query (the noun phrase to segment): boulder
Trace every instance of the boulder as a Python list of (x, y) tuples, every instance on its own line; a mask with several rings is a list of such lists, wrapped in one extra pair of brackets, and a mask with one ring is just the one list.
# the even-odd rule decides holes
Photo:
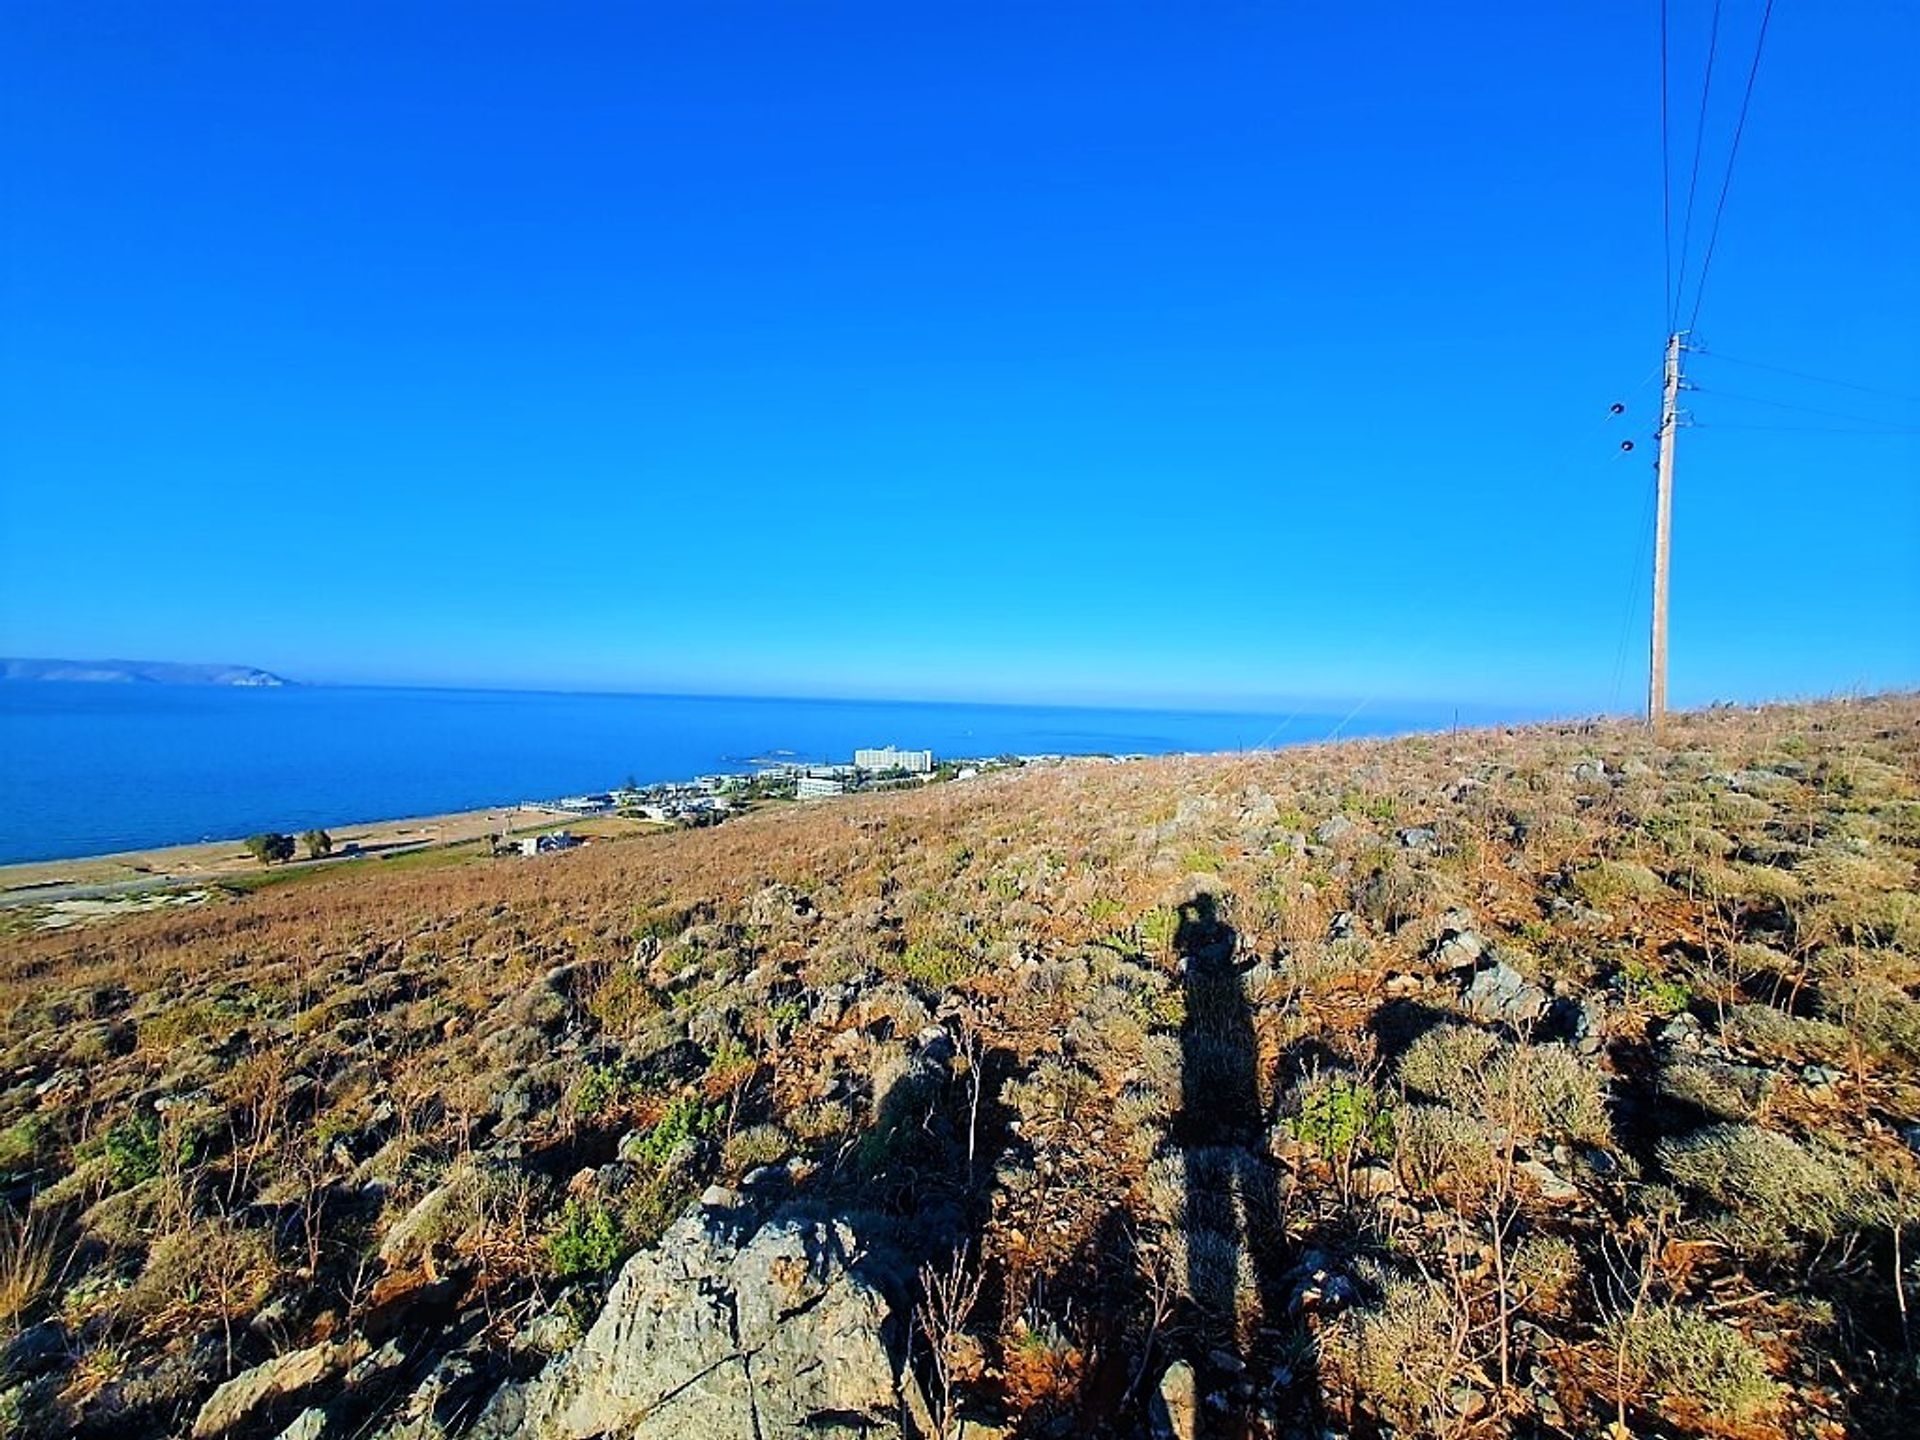
[(342, 1371), (360, 1357), (365, 1348), (362, 1342), (328, 1343), (279, 1355), (230, 1379), (218, 1387), (201, 1408), (191, 1429), (195, 1440), (220, 1435), (254, 1419), (285, 1398), (307, 1391)]
[(505, 1385), (489, 1402), (472, 1433), (484, 1440), (580, 1440), (605, 1435), (637, 1440), (714, 1440), (846, 1430), (878, 1440), (901, 1436), (898, 1366), (887, 1342), (890, 1284), (847, 1223), (782, 1213), (755, 1229), (735, 1229), (742, 1212), (694, 1208), (668, 1229), (658, 1245), (629, 1259), (589, 1331), (532, 1381)]
[(1472, 1016), (1483, 1021), (1499, 1021), (1517, 1025), (1537, 1020), (1547, 1009), (1549, 998), (1545, 990), (1529, 981), (1517, 970), (1502, 960), (1497, 960), (1475, 972), (1465, 985), (1462, 996), (1463, 1005)]
[(1198, 1399), (1194, 1373), (1190, 1365), (1183, 1360), (1174, 1362), (1164, 1374), (1150, 1403), (1150, 1417), (1155, 1435), (1173, 1440), (1194, 1440), (1198, 1433)]
[(1340, 814), (1336, 814), (1316, 827), (1313, 833), (1314, 842), (1324, 846), (1335, 845), (1357, 829), (1353, 821)]

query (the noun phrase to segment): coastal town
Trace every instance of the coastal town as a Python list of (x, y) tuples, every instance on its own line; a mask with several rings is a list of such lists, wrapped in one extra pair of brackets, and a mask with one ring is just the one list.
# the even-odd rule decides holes
[(856, 748), (847, 762), (814, 762), (777, 751), (748, 762), (746, 768), (645, 784), (633, 779), (607, 790), (498, 805), (465, 812), (312, 828), (297, 836), (277, 831), (128, 852), (0, 866), (0, 910), (40, 930), (90, 924), (161, 904), (198, 903), (213, 893), (350, 866), (378, 865), (411, 857), (410, 863), (459, 863), (475, 859), (510, 860), (546, 856), (628, 836), (713, 825), (770, 805), (815, 803), (847, 796), (969, 780), (989, 772), (1064, 763), (1070, 758), (1098, 764), (1137, 756), (1069, 757), (1055, 752), (967, 758), (937, 757), (931, 749), (904, 749), (890, 745)]
[[(1016, 755), (938, 762), (930, 749), (902, 749), (890, 745), (855, 749), (851, 763), (819, 763), (771, 758), (750, 770), (707, 774), (689, 780), (638, 784), (633, 781), (609, 791), (525, 803), (524, 808), (586, 817), (615, 815), (664, 825), (697, 826), (714, 824), (763, 802), (822, 800), (854, 793), (911, 788), (942, 781), (968, 780), (987, 770), (1018, 767), (1061, 758), (1053, 755)], [(517, 841), (503, 835), (497, 848), (502, 853), (536, 854), (581, 843), (570, 831), (548, 831)]]

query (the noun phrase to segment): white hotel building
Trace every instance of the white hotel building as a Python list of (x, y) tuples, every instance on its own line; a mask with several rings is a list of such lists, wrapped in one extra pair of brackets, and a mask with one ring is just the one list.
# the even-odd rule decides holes
[(871, 772), (903, 771), (916, 774), (929, 773), (933, 768), (933, 756), (931, 750), (901, 750), (889, 745), (884, 747), (855, 749), (854, 764), (858, 769)]

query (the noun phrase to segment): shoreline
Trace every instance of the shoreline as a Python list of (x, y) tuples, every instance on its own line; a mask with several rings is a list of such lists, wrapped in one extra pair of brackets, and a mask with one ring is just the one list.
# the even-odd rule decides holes
[(547, 830), (561, 826), (587, 831), (605, 815), (584, 816), (553, 806), (523, 803), (326, 827), (336, 847), (331, 855), (318, 860), (299, 859), (267, 867), (246, 851), (244, 837), (152, 847), (86, 856), (0, 863), (0, 906), (32, 905), (72, 898), (75, 891), (133, 893), (145, 890), (326, 868), (358, 861), (386, 858), (474, 841), (495, 833)]

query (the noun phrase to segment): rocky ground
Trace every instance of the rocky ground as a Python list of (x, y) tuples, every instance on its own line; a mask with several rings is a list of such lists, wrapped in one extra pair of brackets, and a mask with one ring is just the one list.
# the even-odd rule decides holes
[(0, 959), (0, 1322), (6, 1326), (0, 1421), (18, 1435), (258, 1437), (966, 1435), (1510, 1435), (1897, 1436), (1920, 1407), (1911, 1306), (1920, 1302), (1920, 699), (1896, 698), (1680, 716), (1656, 735), (1630, 725), (1461, 733), (1248, 756), (1048, 766), (519, 862), (318, 880), (58, 934), (9, 936)]

